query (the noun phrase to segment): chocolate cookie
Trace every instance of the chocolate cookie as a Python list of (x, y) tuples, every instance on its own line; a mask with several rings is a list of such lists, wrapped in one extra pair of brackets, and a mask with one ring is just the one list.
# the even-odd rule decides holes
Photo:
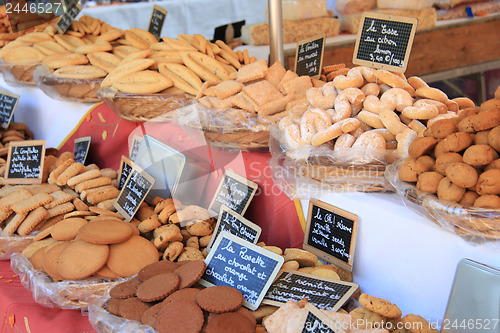
[(120, 316), (120, 312), (119, 307), (122, 300), (120, 299), (112, 298), (106, 302), (104, 308), (110, 313), (117, 316)]
[(175, 291), (176, 291), (180, 283), (180, 279), (178, 275), (170, 272), (171, 273), (164, 273), (156, 275), (150, 278), (145, 281), (138, 287), (136, 295), (141, 301), (148, 302), (158, 301), (163, 299)]
[(175, 270), (175, 274), (179, 275), (181, 281), (179, 287), (181, 289), (190, 287), (196, 283), (202, 276), (205, 270), (206, 266), (205, 262), (202, 260), (194, 260), (192, 261), (188, 261)]
[(114, 286), (110, 291), (110, 297), (122, 299), (136, 296), (137, 289), (138, 287), (141, 283), (141, 282), (137, 277), (130, 280), (121, 283)]
[(152, 306), (143, 313), (140, 320), (144, 325), (148, 325), (149, 326), (154, 327), (157, 313), (159, 312), (162, 306), (162, 303), (159, 303)]
[(128, 298), (121, 301), (119, 307), (121, 317), (126, 319), (140, 321), (141, 317), (146, 310), (151, 306), (141, 301), (135, 297), (131, 297), (133, 298)]
[(208, 311), (214, 313), (221, 313), (234, 311), (238, 309), (241, 305), (243, 301), (243, 297), (242, 293), (238, 290), (234, 288), (226, 286), (214, 286), (201, 290), (196, 297), (196, 301), (203, 310)]
[(235, 312), (220, 314), (210, 319), (206, 329), (206, 333), (231, 333), (236, 332), (243, 333), (247, 333), (255, 332), (255, 326), (243, 315), (239, 313)]
[(156, 316), (155, 329), (158, 333), (198, 333), (203, 326), (204, 320), (203, 312), (197, 304), (189, 301), (179, 300), (169, 303), (163, 304)]
[(162, 303), (168, 303), (179, 300), (185, 300), (189, 301), (196, 302), (196, 297), (200, 291), (200, 289), (194, 288), (186, 288), (178, 290), (177, 290), (167, 297), (165, 299)]
[(155, 275), (163, 273), (167, 273), (175, 271), (179, 266), (177, 263), (171, 261), (165, 260), (161, 260), (163, 261), (155, 262), (144, 267), (138, 272), (138, 276), (139, 280), (144, 281)]

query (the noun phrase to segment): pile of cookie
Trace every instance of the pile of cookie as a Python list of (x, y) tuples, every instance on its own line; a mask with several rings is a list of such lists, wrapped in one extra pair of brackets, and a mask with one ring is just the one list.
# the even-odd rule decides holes
[(409, 144), (418, 136), (422, 136), (425, 129), (437, 120), (458, 118), (463, 109), (475, 106), (469, 98), (457, 98), (450, 100), (445, 93), (436, 88), (429, 87), (423, 80), (416, 76), (406, 79), (403, 74), (390, 72), (386, 70), (369, 68), (362, 66), (346, 69), (344, 64), (325, 66), (323, 70), (324, 80), (332, 80), (328, 82), (321, 81), (317, 86), (308, 89), (304, 98), (290, 109), (290, 114), (280, 121), (279, 128), (281, 142), (290, 152), (302, 148), (311, 148), (325, 144), (337, 151), (353, 147), (378, 149), (383, 151), (396, 149), (399, 154), (407, 154)]
[(499, 156), (500, 150), (500, 86), (497, 90), (499, 99), (493, 99), (485, 102), (479, 107), (466, 108), (459, 113), (458, 117), (436, 121), (423, 132), (423, 136), (413, 141), (409, 147), (409, 156), (402, 164), (398, 173), (401, 180), (415, 184), (418, 190), (434, 194), (441, 200), (456, 202), (462, 206), (496, 209), (500, 208), (500, 161)]
[(104, 306), (109, 313), (130, 320), (140, 321), (145, 325), (152, 326), (158, 333), (167, 332), (256, 332), (256, 323), (255, 319), (250, 311), (242, 307), (243, 295), (236, 289), (224, 286), (217, 286), (206, 288), (196, 284), (205, 271), (205, 263), (201, 260), (176, 263), (169, 261), (162, 261), (148, 265), (139, 271), (137, 277), (117, 285), (110, 290), (110, 298)]
[[(6, 129), (2, 128), (0, 131), (0, 137), (1, 141), (0, 146), (0, 157), (7, 157), (10, 142), (16, 141), (33, 140), (33, 134), (28, 128), (26, 124), (19, 122), (11, 122)], [(6, 161), (4, 159), (0, 159), (0, 175), (2, 175), (4, 171), (3, 167)]]

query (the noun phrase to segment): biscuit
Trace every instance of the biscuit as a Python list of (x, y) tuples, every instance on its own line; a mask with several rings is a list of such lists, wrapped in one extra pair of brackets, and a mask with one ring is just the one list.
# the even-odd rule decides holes
[(160, 310), (163, 304), (162, 302), (154, 305), (147, 309), (141, 316), (140, 320), (142, 324), (147, 325), (153, 327), (156, 319), (157, 314)]
[(43, 272), (43, 261), (45, 249), (43, 248), (39, 249), (29, 258), (29, 260), (35, 270)]
[(433, 137), (418, 137), (410, 144), (408, 152), (410, 157), (417, 159), (419, 157), (428, 153), (433, 150), (437, 143), (437, 140)]
[(53, 201), (44, 205), (44, 208), (49, 209), (53, 208), (61, 204), (68, 202), (72, 200), (72, 196), (60, 190), (55, 192), (50, 193), (50, 196), (53, 197)]
[(60, 159), (56, 160), (55, 164), (57, 167), (50, 173), (48, 178), (47, 180), (49, 184), (55, 184), (57, 179), (71, 164), (75, 163), (75, 161), (71, 158), (62, 160), (59, 158)]
[(177, 258), (178, 262), (186, 261), (199, 260), (204, 260), (205, 258), (200, 250), (194, 248), (188, 247), (184, 247), (183, 249)]
[(86, 171), (82, 173), (80, 172), (84, 169), (82, 167), (78, 174), (71, 177), (66, 181), (66, 185), (72, 188), (75, 188), (75, 186), (85, 181), (97, 178), (101, 176), (101, 172), (97, 169), (93, 169)]
[(318, 259), (316, 255), (307, 251), (299, 249), (293, 248), (288, 248), (284, 250), (285, 261), (289, 261), (293, 260), (298, 261), (301, 267), (308, 266), (314, 266), (318, 263)]
[(206, 333), (229, 333), (234, 331), (243, 332), (255, 332), (257, 326), (252, 322), (244, 315), (240, 313), (236, 312), (230, 312), (216, 315), (211, 314), (209, 317), (208, 323), (206, 327)]
[(16, 188), (16, 190), (6, 195), (0, 199), (0, 210), (8, 212), (12, 211), (11, 206), (28, 198), (32, 197), (32, 193), (26, 189), (21, 187), (22, 188)]
[(114, 198), (112, 199), (105, 200), (103, 201), (98, 203), (97, 206), (97, 207), (111, 211), (116, 211), (116, 209), (114, 206), (114, 204), (116, 200), (116, 198)]
[(205, 271), (206, 266), (203, 260), (192, 260), (183, 265), (179, 267), (174, 271), (180, 278), (180, 282), (179, 289), (188, 288), (194, 285), (201, 278)]
[(469, 116), (461, 120), (457, 125), (458, 130), (462, 132), (476, 132), (490, 129), (499, 125), (500, 125), (500, 109), (495, 109), (491, 110), (485, 111), (479, 113), (475, 115)]
[(222, 80), (216, 75), (209, 70), (192, 59), (189, 52), (177, 52), (181, 58), (182, 62), (195, 73), (203, 80), (207, 82), (218, 82)]
[(65, 279), (72, 280), (80, 280), (90, 276), (101, 269), (105, 265), (110, 253), (110, 248), (106, 245), (91, 244), (81, 240), (73, 240), (61, 253), (56, 268), (58, 273)]
[(38, 193), (21, 201), (15, 203), (11, 207), (16, 213), (20, 214), (24, 214), (35, 209), (36, 208), (44, 205), (54, 200), (54, 199), (50, 194), (42, 192), (43, 193)]
[(67, 241), (75, 239), (79, 232), (80, 228), (87, 224), (89, 222), (82, 218), (69, 218), (61, 221), (50, 228), (51, 230), (50, 234), (54, 239), (62, 241)]
[(164, 273), (174, 272), (180, 266), (176, 263), (171, 261), (165, 260), (155, 262), (144, 267), (138, 272), (138, 277), (140, 281), (144, 281), (156, 275)]
[(152, 302), (162, 300), (164, 299), (178, 289), (180, 283), (180, 279), (178, 275), (172, 272), (168, 272), (155, 275), (144, 281), (139, 286), (136, 293), (138, 299), (145, 302)]
[(142, 233), (146, 233), (155, 229), (161, 226), (161, 224), (158, 219), (158, 215), (154, 214), (153, 216), (142, 221), (138, 226), (139, 231)]
[(359, 300), (362, 306), (384, 317), (392, 319), (396, 318), (400, 318), (402, 314), (401, 310), (395, 305), (388, 301), (384, 299), (368, 295), (364, 293), (360, 295)]
[(101, 87), (110, 87), (117, 80), (126, 75), (137, 72), (145, 70), (151, 66), (156, 62), (151, 59), (137, 59), (128, 62), (122, 63), (116, 67), (113, 71), (108, 74), (101, 84)]
[(169, 243), (164, 251), (162, 258), (164, 260), (168, 260), (173, 261), (177, 259), (181, 253), (184, 247), (183, 243), (179, 241), (177, 241)]
[(442, 119), (435, 122), (429, 127), (433, 137), (437, 139), (442, 139), (455, 132), (458, 130), (453, 120), (449, 119)]
[(62, 213), (61, 215), (57, 215), (53, 217), (47, 218), (43, 221), (41, 223), (39, 227), (37, 225), (38, 230), (42, 232), (48, 229), (52, 226), (58, 223), (64, 219), (64, 215)]
[(87, 242), (97, 244), (112, 244), (124, 242), (133, 236), (133, 228), (126, 222), (113, 219), (104, 219), (99, 221), (94, 219), (79, 230), (79, 237)]
[(467, 190), (464, 194), (462, 198), (458, 203), (463, 206), (466, 207), (473, 206), (473, 205), (475, 201), (479, 196), (480, 195), (476, 193), (478, 192)]
[(11, 235), (15, 233), (20, 224), (24, 221), (24, 218), (28, 215), (26, 214), (11, 214), (11, 215), (6, 221), (5, 227), (3, 228), (3, 232), (7, 235)]
[(6, 63), (17, 64), (21, 64), (38, 63), (42, 61), (45, 57), (43, 53), (37, 49), (29, 46), (20, 46), (8, 51), (6, 55), (2, 58)]
[(176, 83), (168, 77), (166, 77), (157, 72), (149, 70), (145, 70), (143, 71), (130, 73), (123, 76), (117, 79), (112, 83), (112, 87), (118, 90), (129, 93), (140, 94), (145, 94), (156, 93), (168, 88)]
[(449, 135), (443, 139), (442, 143), (442, 147), (443, 151), (448, 152), (459, 152), (466, 149), (468, 147), (473, 143), (473, 137), (468, 133), (461, 132), (457, 132)]
[(121, 301), (119, 306), (120, 316), (125, 319), (139, 321), (142, 315), (150, 306), (146, 303), (141, 301), (135, 297), (131, 297)]
[(437, 172), (433, 171), (428, 171), (420, 174), (418, 177), (416, 185), (417, 189), (424, 191), (428, 193), (437, 193), (437, 190), (439, 183), (444, 176), (441, 174)]
[(59, 215), (65, 214), (70, 212), (74, 209), (74, 205), (70, 202), (66, 202), (64, 203), (49, 209), (47, 209), (47, 218), (51, 218), (56, 216)]
[(77, 193), (81, 193), (86, 190), (92, 189), (93, 188), (97, 188), (109, 185), (111, 184), (111, 178), (107, 177), (98, 177), (88, 180), (84, 181), (80, 183), (75, 186), (75, 190)]
[(488, 136), (488, 144), (494, 149), (498, 152), (500, 153), (500, 126), (497, 126), (495, 127), (489, 131)]
[(451, 182), (458, 186), (465, 188), (471, 188), (475, 186), (478, 180), (478, 174), (476, 170), (471, 166), (465, 163), (458, 162), (456, 163), (452, 163), (447, 165), (445, 169), (445, 174)]
[(463, 155), (463, 162), (475, 167), (482, 167), (487, 165), (493, 162), (493, 160), (497, 159), (498, 155), (496, 151), (488, 145), (472, 145), (466, 149)]
[(213, 313), (222, 313), (227, 312), (234, 311), (241, 307), (243, 301), (243, 297), (242, 293), (238, 290), (234, 288), (226, 286), (215, 286), (213, 287), (205, 288), (198, 293), (196, 297), (196, 303), (204, 310)]
[(404, 181), (409, 182), (416, 182), (420, 174), (424, 172), (429, 171), (427, 166), (413, 158), (409, 157), (409, 158), (405, 159), (400, 168), (398, 172), (399, 178)]
[(141, 29), (135, 28), (130, 28), (124, 32), (124, 36), (126, 41), (130, 43), (130, 45), (139, 49), (148, 49), (150, 45), (157, 42), (157, 40), (155, 36), (149, 32)]
[(446, 177), (445, 177), (439, 182), (437, 190), (437, 195), (439, 199), (444, 200), (450, 201), (459, 202), (463, 196), (465, 192), (465, 188), (460, 187), (454, 184)]
[(364, 329), (378, 327), (383, 327), (385, 320), (383, 316), (364, 307), (359, 307), (349, 312), (352, 317), (357, 329)]
[(29, 234), (40, 222), (46, 218), (48, 214), (46, 210), (42, 207), (38, 207), (29, 213), (18, 227), (17, 232), (20, 236), (25, 236)]
[(56, 281), (63, 280), (63, 277), (58, 273), (57, 268), (57, 264), (60, 255), (66, 248), (71, 242), (59, 242), (47, 247), (44, 252), (43, 265), (44, 271)]
[(89, 208), (82, 200), (78, 198), (74, 198), (73, 201), (74, 206), (76, 210), (81, 211), (88, 211), (89, 209)]
[(210, 72), (221, 80), (227, 80), (229, 77), (229, 72), (221, 63), (207, 55), (197, 52), (190, 52), (188, 55), (191, 59)]
[(202, 311), (196, 303), (184, 300), (179, 300), (167, 303), (162, 306), (156, 317), (154, 329), (159, 333), (174, 332), (198, 332), (202, 329), (204, 322), (204, 316)]
[(158, 253), (156, 247), (148, 240), (140, 236), (133, 236), (126, 241), (119, 243), (110, 245), (110, 253), (107, 265), (113, 272), (122, 277), (129, 277), (137, 274), (140, 269), (149, 264), (158, 261)]
[(338, 280), (340, 280), (340, 276), (338, 275), (336, 271), (329, 269), (321, 267), (323, 266), (318, 266), (320, 267), (317, 267), (311, 271), (311, 274), (314, 275), (322, 277), (327, 278)]
[(473, 205), (474, 207), (487, 208), (496, 209), (500, 208), (500, 197), (497, 195), (490, 194), (488, 195), (484, 195), (480, 196), (475, 200)]
[(433, 327), (433, 325), (426, 320), (420, 316), (412, 314), (406, 314), (402, 319), (403, 322), (405, 327), (408, 327), (409, 332), (412, 333), (438, 333), (438, 330)]
[(500, 194), (500, 170), (496, 169), (492, 169), (483, 172), (479, 177), (477, 183), (476, 190), (479, 195), (492, 195), (490, 194), (496, 195)]
[(141, 281), (136, 277), (129, 280), (120, 283), (116, 285), (110, 289), (110, 297), (114, 298), (123, 299), (131, 297), (135, 297), (137, 289), (141, 283)]

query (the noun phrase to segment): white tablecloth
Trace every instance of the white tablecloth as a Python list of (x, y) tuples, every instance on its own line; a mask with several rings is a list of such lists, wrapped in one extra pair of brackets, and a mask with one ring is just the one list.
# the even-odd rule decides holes
[[(317, 198), (359, 216), (358, 233), (355, 247), (353, 271), (354, 281), (359, 284), (362, 292), (378, 297), (382, 297), (399, 306), (404, 314), (415, 313), (434, 323), (443, 319), (457, 265), (462, 258), (468, 258), (500, 269), (500, 248), (471, 245), (461, 238), (434, 225), (431, 221), (407, 208), (396, 194), (380, 193), (338, 193)], [(310, 201), (302, 200), (301, 204), (306, 218)]]
[(204, 36), (208, 39), (212, 39), (216, 27), (246, 19), (246, 24), (260, 23), (266, 21), (265, 12), (268, 0), (217, 0), (213, 1), (207, 0), (168, 0), (164, 1), (131, 3), (126, 4), (83, 8), (82, 13), (102, 20), (113, 26), (121, 29), (140, 28), (147, 30), (152, 10), (155, 4), (167, 10), (168, 12), (161, 36), (174, 37), (182, 33), (192, 35), (196, 33)]

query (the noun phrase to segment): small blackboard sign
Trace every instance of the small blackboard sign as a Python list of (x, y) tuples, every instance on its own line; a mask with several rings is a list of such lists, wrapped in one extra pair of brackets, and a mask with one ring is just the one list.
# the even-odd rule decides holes
[(324, 49), (325, 33), (306, 39), (298, 42), (296, 51), (295, 62), (295, 71), (297, 75), (301, 76), (305, 75), (313, 77), (319, 77), (321, 73), (322, 64), (323, 60)]
[(263, 303), (271, 305), (280, 306), (291, 300), (296, 301), (307, 298), (309, 302), (320, 309), (336, 311), (342, 306), (359, 287), (356, 283), (326, 278), (292, 270), (284, 269), (276, 280), (272, 284), (264, 298)]
[(219, 214), (217, 222), (212, 236), (210, 242), (207, 247), (207, 251), (210, 251), (212, 245), (218, 237), (222, 231), (226, 231), (241, 238), (246, 240), (251, 243), (256, 244), (260, 236), (262, 229), (257, 225), (244, 218), (244, 217), (230, 209), (224, 205), (222, 205)]
[(56, 22), (56, 27), (57, 31), (61, 34), (64, 34), (71, 25), (72, 21), (76, 18), (82, 9), (82, 7), (77, 3), (79, 2), (75, 1), (69, 4), (67, 9), (66, 10), (61, 16), (57, 23)]
[(135, 165), (135, 163), (133, 162), (128, 158), (122, 155), (118, 175), (119, 178), (118, 189), (121, 190), (125, 184), (126, 181), (132, 169)]
[(11, 184), (32, 184), (41, 183), (42, 179), (44, 158), (45, 156), (45, 140), (28, 140), (26, 141), (14, 141), (10, 142), (9, 147), (6, 165), (7, 165), (4, 175), (4, 183)]
[(137, 153), (139, 150), (140, 145), (142, 141), (142, 136), (134, 135), (132, 141), (131, 147), (130, 148), (129, 157), (131, 161), (135, 161), (136, 157), (137, 157)]
[(127, 221), (131, 220), (137, 211), (151, 189), (155, 181), (153, 177), (146, 173), (143, 169), (136, 165), (132, 169), (117, 199), (114, 204), (114, 206), (121, 215), (124, 216)]
[(86, 158), (90, 147), (91, 139), (93, 139), (89, 136), (85, 136), (87, 137), (81, 137), (74, 140), (74, 158), (75, 162), (79, 162), (80, 163), (85, 164)]
[(380, 68), (396, 72), (405, 72), (413, 42), (418, 20), (416, 18), (365, 12), (362, 16), (360, 26), (358, 33), (352, 63), (375, 68)]
[(0, 90), (0, 123), (2, 128), (7, 129), (11, 121), (20, 96), (16, 94), (5, 92), (7, 91)]
[(214, 42), (217, 40), (221, 40), (225, 42), (226, 43), (230, 42), (236, 38), (241, 37), (241, 32), (242, 28), (245, 24), (246, 20), (242, 20), (242, 21), (235, 22), (216, 27), (214, 31), (212, 42), (216, 43)]
[(161, 36), (162, 29), (167, 15), (167, 10), (157, 5), (154, 5), (149, 24), (148, 31), (152, 34), (159, 40)]
[(335, 321), (320, 310), (310, 303), (306, 303), (304, 307), (307, 311), (302, 314), (297, 324), (298, 327), (302, 327), (301, 333), (345, 333), (345, 329), (349, 328), (345, 322), (339, 321)]
[(353, 260), (359, 219), (358, 216), (334, 206), (330, 205), (318, 200), (311, 200), (309, 206), (307, 222), (304, 234), (303, 248), (315, 254), (326, 261), (349, 271), (352, 271)]
[(221, 182), (209, 207), (209, 211), (213, 212), (214, 214), (218, 214), (222, 205), (224, 205), (243, 216), (258, 188), (257, 184), (237, 174), (230, 170), (227, 170), (224, 174), (224, 176)]
[(214, 286), (230, 286), (235, 288), (242, 292), (244, 299), (243, 305), (252, 310), (256, 310), (259, 306), (263, 298), (272, 282), (277, 275), (284, 262), (284, 257), (263, 248), (248, 242), (226, 231), (222, 231), (205, 261), (207, 267), (199, 283), (207, 287)]

